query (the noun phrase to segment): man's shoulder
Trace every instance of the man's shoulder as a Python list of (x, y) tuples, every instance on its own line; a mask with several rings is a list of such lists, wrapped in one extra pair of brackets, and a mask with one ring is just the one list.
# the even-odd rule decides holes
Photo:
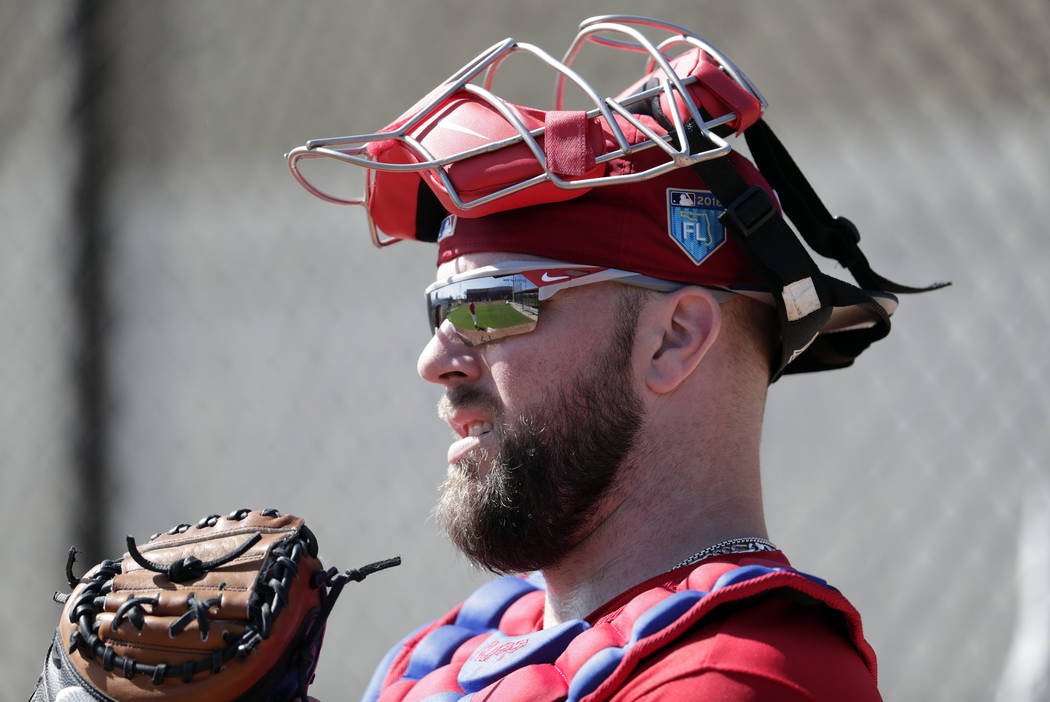
[(773, 592), (764, 597), (757, 596), (710, 613), (680, 637), (646, 657), (609, 699), (618, 702), (647, 699), (665, 700), (711, 698), (731, 701), (757, 698), (775, 700), (856, 700), (861, 702), (880, 699), (873, 673), (853, 643), (839, 615), (825, 606)]
[[(679, 573), (682, 577), (651, 588), (632, 591), (617, 608), (606, 612), (594, 626), (634, 632), (637, 664), (629, 671), (622, 671), (611, 699), (621, 702), (636, 699), (696, 699), (699, 691), (721, 700), (760, 699), (878, 700), (875, 655), (863, 638), (859, 614), (840, 592), (819, 578), (793, 570), (779, 554), (772, 558), (764, 556), (716, 560)], [(653, 635), (637, 635), (650, 628)]]

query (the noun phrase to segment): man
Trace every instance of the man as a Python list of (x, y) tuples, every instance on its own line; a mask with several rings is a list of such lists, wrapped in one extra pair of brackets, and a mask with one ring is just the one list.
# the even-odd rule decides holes
[[(842, 367), (886, 332), (895, 297), (883, 291), (912, 292), (871, 272), (848, 220), (832, 219), (762, 120), (762, 97), (728, 59), (680, 27), (615, 16), (586, 21), (567, 58), (586, 42), (648, 51), (656, 68), (587, 114), (513, 106), (471, 86), (473, 76), (495, 69), (510, 48), (536, 54), (534, 47), (501, 44), (478, 57), (379, 135), (315, 141), (289, 155), (294, 176), (319, 195), (298, 169), (300, 160), (327, 155), (372, 169), (367, 206), (375, 227), (392, 237), (438, 241), (438, 275), (426, 294), (433, 336), (419, 357), (418, 374), (445, 389), (438, 412), (454, 432), (438, 514), (452, 540), (474, 563), (507, 576), (486, 585), (451, 612), (401, 641), (379, 666), (364, 700), (569, 699), (877, 700), (875, 656), (863, 638), (859, 615), (840, 593), (817, 578), (797, 572), (768, 537), (763, 514), (758, 451), (767, 387), (782, 373)], [(510, 289), (512, 306), (530, 315), (489, 326), (482, 337), (454, 321), (457, 308), (505, 298)], [(768, 179), (774, 179), (785, 209), (812, 248), (847, 265), (860, 288), (822, 275), (784, 222)], [(663, 28), (691, 48), (669, 63), (638, 34), (638, 26)], [(727, 130), (745, 134), (763, 172), (722, 145)]]

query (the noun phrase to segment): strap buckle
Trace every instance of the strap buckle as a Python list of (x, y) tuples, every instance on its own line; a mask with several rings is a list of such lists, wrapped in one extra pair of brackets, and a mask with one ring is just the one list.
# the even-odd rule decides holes
[(753, 185), (746, 190), (725, 208), (719, 219), (724, 226), (730, 225), (740, 234), (746, 238), (763, 227), (768, 222), (779, 214), (777, 209), (766, 191), (761, 186)]

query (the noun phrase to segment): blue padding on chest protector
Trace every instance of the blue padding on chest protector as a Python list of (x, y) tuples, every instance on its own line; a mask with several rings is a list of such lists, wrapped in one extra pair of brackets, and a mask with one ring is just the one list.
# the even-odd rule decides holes
[(687, 590), (676, 593), (659, 602), (643, 613), (637, 618), (632, 628), (632, 633), (629, 643), (631, 645), (643, 638), (653, 635), (681, 617), (684, 613), (694, 606), (707, 593)]
[(630, 647), (640, 640), (658, 633), (679, 619), (708, 593), (698, 591), (682, 591), (672, 595), (657, 603), (641, 614), (634, 622), (630, 639), (625, 647), (609, 647), (596, 652), (581, 666), (570, 682), (568, 697), (569, 701), (580, 699), (591, 693), (607, 678), (613, 673)]
[(571, 702), (578, 700), (594, 691), (604, 680), (610, 676), (623, 659), (627, 648), (610, 647), (598, 651), (581, 666), (570, 682), (567, 699)]
[(749, 565), (736, 568), (723, 574), (722, 576), (718, 578), (712, 588), (712, 592), (725, 587), (749, 580), (771, 573), (786, 570), (782, 568), (773, 568), (756, 565)]
[(420, 702), (458, 702), (468, 699), (458, 692), (442, 692), (429, 695)]
[(714, 584), (712, 591), (762, 576), (773, 572), (786, 572), (801, 576), (814, 583), (826, 588), (837, 591), (833, 586), (829, 585), (827, 581), (819, 577), (788, 568), (777, 567), (773, 568), (756, 565), (749, 565), (740, 567), (723, 574)]
[(504, 613), (511, 604), (523, 595), (538, 589), (519, 577), (505, 576), (485, 584), (471, 595), (463, 604), (456, 618), (455, 624), (478, 633), (496, 629)]
[(825, 580), (823, 578), (799, 571), (795, 571), (809, 580), (815, 583), (823, 586), (834, 591), (838, 592), (837, 588), (831, 585)]
[(411, 679), (418, 680), (435, 669), (448, 663), (459, 646), (477, 633), (466, 628), (453, 625), (447, 625), (438, 628), (426, 635), (416, 646), (411, 655), (404, 677)]
[(466, 692), (476, 692), (516, 670), (525, 666), (554, 662), (574, 638), (590, 627), (584, 620), (570, 620), (556, 626), (519, 636), (507, 636), (497, 632), (484, 641), (464, 663), (457, 677), (457, 682)]

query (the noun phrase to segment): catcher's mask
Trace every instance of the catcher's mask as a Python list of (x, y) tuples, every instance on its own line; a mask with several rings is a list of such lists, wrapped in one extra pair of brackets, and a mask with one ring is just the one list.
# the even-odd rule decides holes
[[(677, 282), (712, 286), (763, 298), (778, 309), (780, 350), (773, 359), (771, 375), (846, 367), (870, 344), (888, 334), (897, 293), (921, 292), (945, 285), (913, 288), (891, 282), (873, 272), (858, 246), (859, 234), (849, 219), (832, 217), (762, 117), (767, 103), (745, 73), (698, 35), (670, 23), (631, 16), (611, 15), (586, 19), (561, 62), (538, 47), (509, 38), (482, 52), (392, 123), (377, 133), (312, 140), (286, 154), (291, 173), (305, 189), (326, 201), (365, 206), (373, 242), (382, 247), (403, 238), (439, 242), (441, 261), (472, 251), (507, 251), (622, 269)], [(557, 73), (552, 111), (512, 104), (490, 91), (502, 62), (514, 52), (533, 56)], [(584, 45), (641, 54), (647, 59), (640, 77), (615, 97), (603, 97), (571, 67)], [(323, 191), (303, 174), (302, 162), (319, 158), (333, 159), (365, 168), (365, 195), (350, 199)], [(812, 250), (839, 262), (852, 273), (857, 285), (823, 274), (786, 221), (787, 216)], [(594, 107), (588, 111), (562, 110), (567, 80), (577, 86)], [(755, 164), (733, 151), (728, 138), (744, 135)], [(642, 30), (665, 37), (654, 44)]]

